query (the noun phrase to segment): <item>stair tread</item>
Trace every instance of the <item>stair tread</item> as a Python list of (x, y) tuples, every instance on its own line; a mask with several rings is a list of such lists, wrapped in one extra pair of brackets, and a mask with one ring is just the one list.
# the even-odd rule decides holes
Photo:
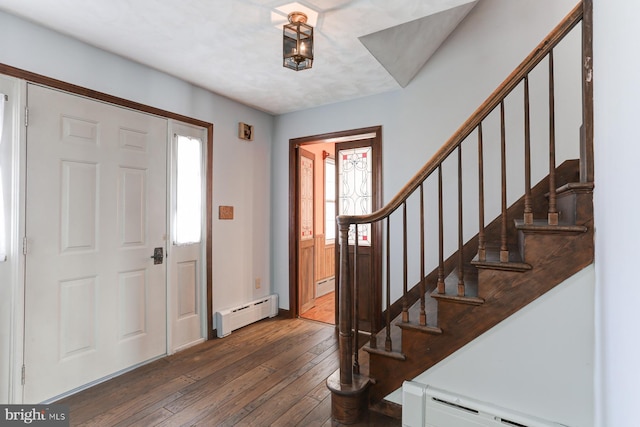
[(410, 321), (408, 322), (403, 322), (401, 321), (394, 324), (402, 329), (409, 329), (426, 333), (435, 334), (442, 334), (442, 329), (438, 327), (434, 326), (424, 325), (420, 325), (419, 322), (414, 322)]
[[(594, 182), (570, 182), (561, 186), (556, 190), (556, 194), (558, 195), (565, 192), (570, 191), (584, 191), (582, 192), (591, 191), (594, 189)], [(545, 195), (548, 196), (548, 194)]]
[(587, 227), (568, 223), (560, 223), (557, 225), (549, 225), (546, 219), (534, 219), (533, 224), (525, 224), (523, 219), (514, 220), (516, 228), (521, 231), (536, 232), (559, 233), (565, 232), (572, 233), (582, 233), (587, 231)]
[(465, 265), (464, 270), (464, 274), (465, 296), (459, 296), (457, 292), (458, 286), (458, 268), (454, 269), (445, 279), (445, 292), (441, 295), (436, 289), (431, 293), (431, 297), (441, 301), (445, 301), (468, 304), (477, 305), (483, 304), (484, 300), (478, 297), (478, 274), (477, 269), (469, 265)]
[(513, 245), (508, 246), (509, 258), (508, 262), (500, 262), (500, 249), (499, 245), (487, 245), (485, 249), (485, 260), (480, 262), (478, 254), (471, 262), (471, 264), (478, 268), (486, 268), (513, 271), (527, 271), (533, 267), (529, 264), (524, 262), (517, 246)]
[(399, 360), (406, 360), (406, 355), (401, 352), (396, 350), (388, 351), (383, 348), (385, 347), (379, 348), (371, 348), (370, 345), (366, 345), (362, 349), (368, 353), (372, 353)]

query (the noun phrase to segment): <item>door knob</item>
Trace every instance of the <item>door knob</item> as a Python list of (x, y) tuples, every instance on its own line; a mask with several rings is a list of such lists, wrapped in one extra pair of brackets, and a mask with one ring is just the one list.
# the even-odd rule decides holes
[(150, 258), (154, 259), (154, 265), (163, 263), (163, 257), (164, 259), (163, 252), (163, 248), (161, 247), (158, 247), (154, 248), (154, 254)]

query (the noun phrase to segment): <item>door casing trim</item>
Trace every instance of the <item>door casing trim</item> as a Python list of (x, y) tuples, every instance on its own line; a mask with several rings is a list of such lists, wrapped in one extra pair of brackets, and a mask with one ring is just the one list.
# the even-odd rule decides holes
[[(296, 231), (299, 227), (299, 210), (297, 198), (298, 178), (296, 155), (296, 149), (301, 146), (317, 143), (335, 142), (336, 143), (354, 141), (365, 139), (374, 139), (373, 145), (378, 152), (376, 169), (378, 173), (374, 190), (373, 209), (377, 209), (383, 206), (382, 182), (382, 125), (363, 128), (290, 139), (289, 144), (289, 308), (288, 315), (292, 318), (299, 318), (299, 295), (297, 283), (298, 271), (298, 247)], [(375, 254), (377, 265), (381, 265), (382, 259), (381, 247)], [(338, 321), (338, 311), (336, 306), (336, 325)], [(375, 325), (377, 329), (377, 318), (374, 318)], [(336, 305), (338, 304), (338, 298), (336, 298)], [(340, 262), (336, 258), (336, 263)]]

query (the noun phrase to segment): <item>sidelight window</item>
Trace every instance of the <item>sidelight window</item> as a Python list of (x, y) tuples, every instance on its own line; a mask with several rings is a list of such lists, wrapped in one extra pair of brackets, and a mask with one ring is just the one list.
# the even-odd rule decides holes
[(176, 201), (175, 234), (174, 240), (176, 244), (186, 244), (197, 243), (201, 241), (202, 213), (202, 143), (200, 139), (177, 135), (176, 140)]

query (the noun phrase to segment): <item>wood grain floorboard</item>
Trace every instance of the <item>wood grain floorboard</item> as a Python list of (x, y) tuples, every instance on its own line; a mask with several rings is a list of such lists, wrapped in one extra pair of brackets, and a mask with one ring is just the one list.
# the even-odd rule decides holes
[[(70, 426), (120, 427), (238, 426), (338, 426), (330, 419), (331, 397), (325, 384), (326, 378), (339, 367), (337, 339), (334, 326), (308, 320), (275, 318), (267, 319), (233, 332), (230, 336), (205, 342), (176, 354), (155, 361), (59, 401), (70, 406)], [(372, 414), (360, 425), (401, 426), (400, 421)]]
[(335, 292), (330, 292), (330, 293), (317, 298), (316, 298), (314, 307), (301, 314), (300, 316), (306, 319), (314, 320), (330, 324), (336, 324), (335, 311)]

